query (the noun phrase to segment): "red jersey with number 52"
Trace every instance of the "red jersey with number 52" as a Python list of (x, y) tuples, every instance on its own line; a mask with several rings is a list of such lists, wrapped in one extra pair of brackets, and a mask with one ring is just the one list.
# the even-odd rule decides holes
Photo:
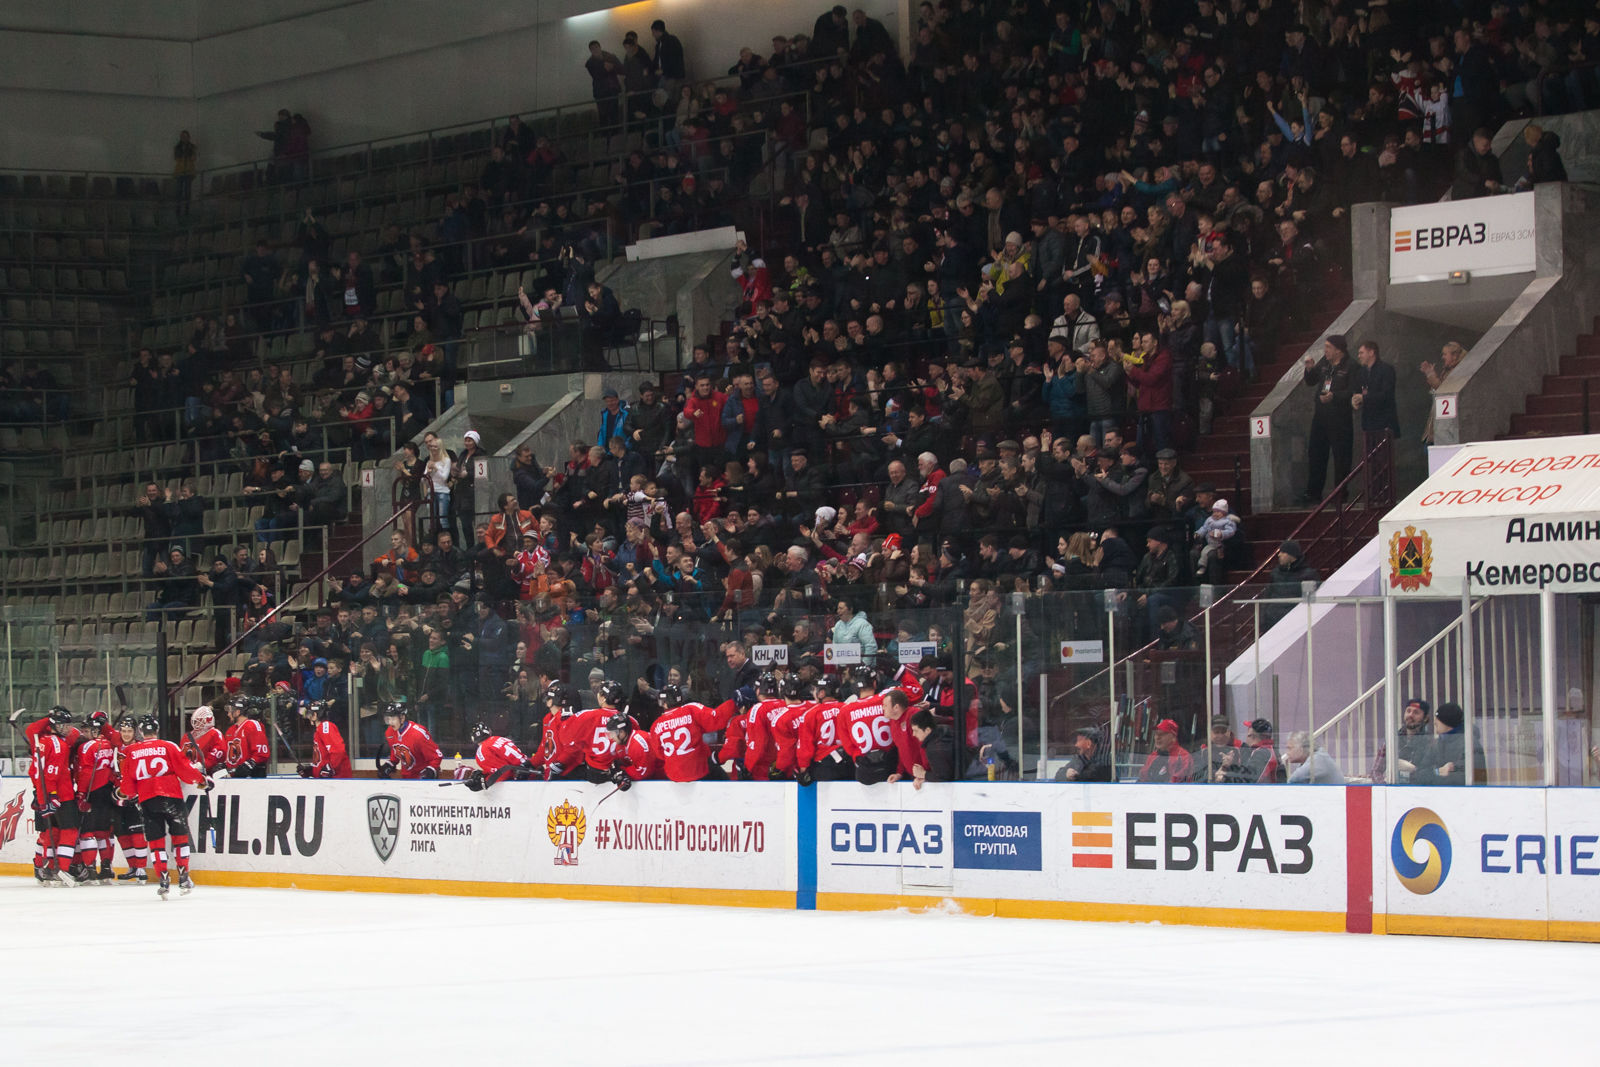
[(155, 738), (137, 741), (123, 747), (119, 754), (119, 773), (123, 791), (127, 793), (131, 784), (136, 801), (143, 803), (158, 796), (182, 799), (182, 783), (200, 786), (206, 781), (201, 772), (195, 768), (175, 743)]
[(710, 749), (704, 739), (705, 734), (723, 730), (737, 711), (737, 704), (731, 699), (714, 708), (698, 703), (688, 703), (663, 713), (652, 725), (649, 732), (649, 742), (652, 753), (661, 761), (667, 778), (676, 782), (693, 782), (704, 778), (709, 771)]
[(875, 750), (893, 748), (894, 742), (889, 723), (883, 711), (883, 694), (876, 694), (845, 703), (839, 716), (840, 738), (841, 745), (853, 759), (859, 759), (862, 755)]

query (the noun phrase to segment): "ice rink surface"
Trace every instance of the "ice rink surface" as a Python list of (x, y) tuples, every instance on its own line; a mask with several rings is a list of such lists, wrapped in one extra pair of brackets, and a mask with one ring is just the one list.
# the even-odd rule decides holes
[(0, 878), (0, 981), (8, 992), (0, 1022), (0, 1063), (111, 1063), (294, 1064), (523, 1062), (624, 1067), (655, 1065), (1150, 1063), (1596, 1063), (1600, 946), (993, 919), (942, 913), (837, 913), (206, 887), (162, 904), (152, 888), (37, 889), (30, 879)]

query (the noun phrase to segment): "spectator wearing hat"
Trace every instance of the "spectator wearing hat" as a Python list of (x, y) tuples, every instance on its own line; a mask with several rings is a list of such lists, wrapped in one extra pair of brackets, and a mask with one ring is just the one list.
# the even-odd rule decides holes
[[(1432, 740), (1410, 773), (1410, 784), (1429, 785), (1466, 785), (1466, 756), (1463, 709), (1458, 703), (1448, 702), (1440, 705), (1434, 716)], [(1474, 743), (1474, 760), (1475, 776), (1485, 768), (1485, 757), (1480, 743)]]
[(1227, 715), (1216, 715), (1211, 718), (1209, 742), (1191, 754), (1194, 770), (1192, 781), (1197, 784), (1216, 781), (1216, 775), (1231, 753), (1236, 757), (1243, 743), (1234, 736), (1231, 723)]
[(1220, 783), (1247, 784), (1271, 784), (1283, 780), (1283, 772), (1274, 749), (1273, 729), (1269, 720), (1257, 718), (1248, 724), (1243, 747), (1224, 752), (1221, 760), (1213, 774), (1212, 781)]
[(1227, 542), (1238, 533), (1238, 518), (1230, 513), (1228, 501), (1219, 497), (1211, 503), (1211, 513), (1200, 526), (1195, 535), (1196, 542), (1194, 563), (1196, 577), (1216, 584), (1222, 576), (1225, 566), (1224, 559)]
[(1172, 784), (1186, 783), (1190, 779), (1193, 767), (1191, 755), (1178, 743), (1178, 724), (1170, 718), (1161, 720), (1154, 728), (1154, 749), (1148, 756), (1139, 773), (1138, 780), (1143, 783)]
[(1158, 520), (1182, 515), (1185, 508), (1195, 497), (1195, 485), (1189, 475), (1180, 469), (1177, 452), (1169, 447), (1156, 452), (1156, 470), (1151, 473), (1146, 483), (1146, 500), (1150, 517)]
[(1054, 779), (1059, 782), (1110, 782), (1113, 778), (1110, 756), (1098, 727), (1089, 726), (1077, 729), (1074, 741), (1074, 754), (1063, 768), (1057, 771)]
[(595, 443), (602, 448), (606, 447), (612, 437), (622, 435), (629, 412), (629, 406), (619, 398), (618, 390), (609, 386), (602, 391), (602, 409), (600, 413), (599, 428)]
[(1193, 626), (1189, 621), (1182, 619), (1176, 610), (1169, 605), (1159, 609), (1156, 616), (1157, 624), (1156, 644), (1158, 649), (1165, 651), (1196, 651), (1199, 647), (1199, 638)]
[(1126, 379), (1124, 363), (1110, 359), (1106, 344), (1097, 340), (1091, 347), (1088, 361), (1078, 363), (1079, 391), (1086, 396), (1087, 413), (1090, 421), (1089, 433), (1097, 447), (1105, 447), (1106, 433), (1119, 430), (1126, 408)]
[(1348, 355), (1348, 343), (1344, 335), (1334, 334), (1324, 340), (1323, 358), (1320, 362), (1309, 356), (1304, 359), (1303, 384), (1314, 392), (1313, 415), (1308, 444), (1309, 469), (1306, 490), (1300, 500), (1301, 505), (1314, 506), (1322, 501), (1330, 454), (1332, 459), (1335, 485), (1340, 487), (1351, 470), (1353, 438), (1352, 399), (1356, 386), (1356, 374)]
[[(1277, 564), (1271, 572), (1264, 599), (1273, 600), (1298, 600), (1304, 595), (1303, 583), (1320, 581), (1320, 573), (1304, 560), (1302, 548), (1297, 541), (1290, 539), (1281, 543), (1277, 556)], [(1262, 606), (1262, 629), (1269, 628), (1290, 612), (1291, 606), (1284, 604), (1267, 604)]]
[(1146, 611), (1150, 626), (1148, 632), (1153, 633), (1158, 627), (1158, 613), (1162, 607), (1176, 607), (1181, 595), (1178, 590), (1187, 585), (1186, 560), (1170, 546), (1171, 532), (1160, 526), (1151, 529), (1146, 535), (1146, 554), (1139, 562), (1134, 578), (1138, 606)]

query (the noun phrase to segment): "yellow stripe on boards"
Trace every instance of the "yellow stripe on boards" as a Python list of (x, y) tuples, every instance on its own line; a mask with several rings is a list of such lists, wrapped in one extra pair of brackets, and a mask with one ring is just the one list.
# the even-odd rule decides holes
[(1529, 940), (1548, 940), (1550, 923), (1540, 920), (1496, 919), (1467, 917), (1388, 914), (1386, 924), (1388, 934), (1401, 934)]
[(1161, 923), (1165, 924), (1304, 931), (1344, 932), (1345, 918), (1344, 912), (1281, 911), (1265, 909), (1236, 909), (957, 897), (831, 893), (817, 893), (817, 910), (854, 911), (907, 909), (913, 911), (954, 911), (971, 915), (1105, 922)]
[(247, 887), (466, 896), (587, 900), (593, 901), (791, 909), (795, 907), (794, 891), (745, 890), (628, 886), (573, 885), (347, 876), (192, 870), (196, 884)]

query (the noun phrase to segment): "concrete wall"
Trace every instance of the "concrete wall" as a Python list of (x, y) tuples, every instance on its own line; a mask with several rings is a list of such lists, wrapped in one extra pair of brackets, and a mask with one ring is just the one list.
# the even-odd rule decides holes
[[(1396, 367), (1398, 408), (1402, 433), (1396, 448), (1396, 475), (1401, 496), (1427, 477), (1426, 453), (1421, 438), (1431, 406), (1431, 396), (1418, 366), (1424, 360), (1437, 361), (1441, 346), (1452, 339), (1470, 347), (1480, 336), (1472, 320), (1487, 322), (1494, 309), (1484, 310), (1488, 297), (1474, 296), (1474, 314), (1436, 315), (1436, 309), (1407, 303), (1408, 314), (1392, 309), (1392, 297), (1400, 287), (1391, 287), (1388, 278), (1389, 206), (1382, 204), (1359, 204), (1352, 210), (1352, 303), (1303, 353), (1320, 360), (1325, 337), (1338, 333), (1348, 337), (1352, 359), (1361, 341), (1378, 341), (1382, 358)], [(1303, 364), (1293, 364), (1252, 414), (1271, 417), (1271, 436), (1251, 440), (1253, 508), (1258, 512), (1293, 509), (1306, 486), (1307, 449), (1314, 397), (1303, 385)], [(1357, 458), (1360, 451), (1359, 415), (1352, 411)], [(1499, 299), (1509, 302), (1514, 294), (1506, 290)], [(1332, 490), (1331, 475), (1325, 489)]]
[(1594, 183), (1600, 182), (1600, 110), (1508, 121), (1498, 129), (1491, 148), (1499, 156), (1503, 175), (1509, 185), (1525, 174), (1529, 149), (1523, 138), (1523, 129), (1532, 122), (1539, 125), (1543, 131), (1556, 133), (1561, 139), (1560, 154), (1570, 181)]
[(1577, 336), (1591, 331), (1600, 308), (1600, 244), (1594, 239), (1600, 216), (1600, 198), (1593, 190), (1568, 183), (1536, 186), (1537, 268), (1534, 279), (1475, 345), (1449, 379), (1452, 392), (1457, 393), (1459, 418), (1438, 421), (1435, 437), (1438, 445), (1487, 440), (1508, 431), (1511, 415), (1522, 412), (1528, 395), (1542, 390), (1544, 375), (1557, 372), (1561, 355), (1575, 352)]
[[(85, 3), (0, 1), (0, 102), (8, 121), (0, 130), (0, 166), (19, 168), (129, 170), (170, 174), (172, 145), (180, 128), (190, 128), (201, 148), (201, 167), (223, 166), (263, 158), (267, 146), (253, 131), (269, 128), (278, 107), (303, 113), (311, 123), (317, 149), (590, 100), (590, 82), (582, 66), (591, 38), (620, 55), (624, 32), (634, 30), (647, 40), (650, 22), (661, 17), (684, 44), (692, 78), (723, 76), (744, 44), (765, 55), (773, 33), (809, 32), (819, 7), (794, 9), (724, 0), (649, 0), (612, 9), (594, 0), (460, 0), (438, 5), (417, 0), (272, 0), (250, 4), (214, 0), (101, 0)], [(867, 8), (895, 35), (904, 1), (879, 0)]]

